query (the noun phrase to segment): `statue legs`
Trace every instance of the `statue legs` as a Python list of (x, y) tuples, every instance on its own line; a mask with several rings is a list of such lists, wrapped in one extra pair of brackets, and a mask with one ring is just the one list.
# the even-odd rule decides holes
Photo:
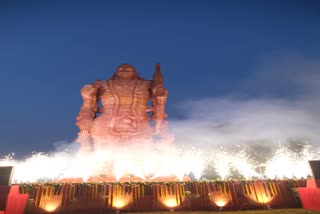
[(76, 142), (80, 143), (80, 147), (79, 154), (87, 154), (91, 152), (92, 152), (92, 139), (89, 133), (87, 132), (80, 132), (78, 135), (78, 137), (76, 141)]

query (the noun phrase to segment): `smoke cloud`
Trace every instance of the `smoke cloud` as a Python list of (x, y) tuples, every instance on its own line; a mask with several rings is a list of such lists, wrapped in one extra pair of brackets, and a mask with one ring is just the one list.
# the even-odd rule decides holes
[(320, 102), (319, 98), (320, 84), (320, 61), (316, 59), (307, 59), (301, 56), (293, 55), (289, 56), (266, 57), (261, 60), (251, 78), (243, 82), (237, 93), (230, 94), (219, 98), (208, 98), (200, 100), (188, 100), (177, 108), (187, 117), (182, 120), (170, 121), (170, 125), (176, 134), (178, 144), (196, 144), (209, 146), (242, 144), (257, 145), (262, 145), (266, 143), (271, 147), (277, 144), (285, 142), (299, 142), (303, 143), (308, 142), (316, 146), (320, 143)]

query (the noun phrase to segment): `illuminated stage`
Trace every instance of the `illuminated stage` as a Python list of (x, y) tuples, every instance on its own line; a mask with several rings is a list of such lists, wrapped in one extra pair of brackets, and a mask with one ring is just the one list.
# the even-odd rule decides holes
[(135, 183), (125, 182), (103, 183), (105, 182), (83, 183), (55, 183), (37, 184), (38, 183), (22, 184), (13, 188), (19, 188), (20, 194), (29, 194), (29, 199), (24, 213), (40, 213), (89, 210), (122, 211), (128, 211), (132, 212), (145, 211), (186, 210), (235, 210), (273, 208), (296, 208), (301, 206), (291, 189), (306, 186), (306, 180), (257, 180), (255, 181), (199, 181), (177, 182), (137, 182)]

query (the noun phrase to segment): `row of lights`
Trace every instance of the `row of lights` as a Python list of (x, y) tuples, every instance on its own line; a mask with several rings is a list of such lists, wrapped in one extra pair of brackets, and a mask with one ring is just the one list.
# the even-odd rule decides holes
[[(57, 195), (59, 196), (54, 196), (49, 199), (43, 197), (42, 200), (45, 200), (41, 203), (40, 207), (45, 210), (49, 212), (52, 212), (59, 208), (62, 202), (62, 195)], [(223, 196), (218, 194), (212, 193), (213, 194), (209, 194), (209, 197), (212, 202), (221, 209), (227, 205), (230, 201), (230, 197), (228, 196)], [(117, 209), (120, 209), (126, 206), (130, 203), (131, 199), (131, 195), (127, 194), (125, 195), (118, 196), (114, 198), (113, 197), (113, 201), (112, 206)], [(176, 199), (176, 195), (169, 195), (169, 196), (162, 198), (161, 198), (160, 202), (165, 206), (171, 209), (177, 207), (179, 204)], [(262, 192), (257, 194), (257, 197), (249, 196), (247, 197), (259, 203), (261, 203), (265, 204), (269, 202), (274, 198), (270, 197), (267, 197)]]

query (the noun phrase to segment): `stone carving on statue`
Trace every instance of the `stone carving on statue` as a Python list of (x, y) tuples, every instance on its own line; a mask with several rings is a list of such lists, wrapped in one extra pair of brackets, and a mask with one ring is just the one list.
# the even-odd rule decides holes
[[(167, 130), (167, 115), (165, 112), (165, 106), (168, 94), (167, 90), (163, 84), (163, 79), (159, 64), (156, 65), (156, 70), (152, 80), (146, 80), (140, 77), (134, 67), (128, 64), (122, 64), (116, 71), (112, 77), (107, 80), (99, 80), (90, 85), (86, 85), (81, 89), (81, 93), (83, 100), (83, 104), (77, 117), (77, 125), (80, 129), (77, 140), (81, 145), (81, 149), (84, 151), (92, 150), (92, 146), (96, 149), (117, 145), (126, 145), (132, 143), (140, 143), (152, 145), (155, 141), (153, 136), (157, 136), (160, 139), (158, 143), (172, 143), (174, 139), (172, 135)], [(150, 125), (150, 121), (154, 121), (154, 125)], [(151, 106), (148, 105), (149, 101), (153, 102)]]

